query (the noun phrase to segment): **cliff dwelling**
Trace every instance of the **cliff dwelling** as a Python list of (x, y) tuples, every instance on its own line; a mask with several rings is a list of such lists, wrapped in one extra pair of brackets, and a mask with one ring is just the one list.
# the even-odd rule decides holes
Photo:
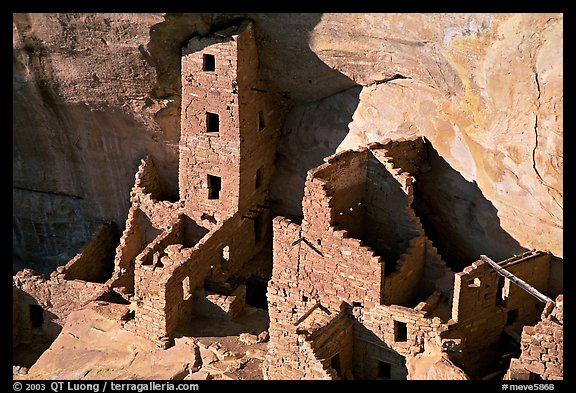
[[(440, 139), (433, 141), (424, 132), (390, 135), (347, 148), (315, 147), (316, 160), (302, 158), (306, 177), (286, 176), (286, 152), (278, 153), (289, 137), (291, 95), (275, 86), (263, 64), (265, 35), (257, 18), (233, 18), (189, 34), (180, 41), (178, 63), (162, 66), (177, 72), (178, 93), (168, 89), (168, 75), (156, 86), (171, 98), (151, 100), (145, 108), (157, 107), (156, 121), (166, 129), (166, 153), (141, 149), (122, 222), (116, 219), (96, 220), (82, 230), (94, 229), (73, 256), (47, 274), (30, 266), (13, 274), (13, 379), (131, 379), (402, 380), (406, 379), (537, 380), (563, 380), (563, 298), (561, 256), (548, 248), (516, 238), (503, 229), (500, 213), (476, 181), (453, 167), (468, 159), (459, 147), (449, 147), (457, 158), (449, 163), (442, 154), (447, 148)], [(15, 242), (18, 255), (24, 255), (27, 228), (32, 227), (39, 240), (40, 226), (15, 212)], [(80, 211), (85, 196), (72, 198), (62, 192), (51, 195)], [(137, 48), (148, 63), (161, 45)], [(16, 194), (32, 199), (37, 191), (14, 185)], [(399, 73), (373, 86), (400, 79), (407, 84), (412, 80)], [(166, 25), (150, 31), (157, 40), (169, 31)], [(30, 21), (14, 17), (20, 31)], [(298, 199), (298, 206), (281, 207), (290, 198)], [(286, 201), (277, 195), (285, 187)], [(87, 350), (92, 352), (90, 360), (83, 362)], [(414, 100), (414, 107), (426, 104)]]

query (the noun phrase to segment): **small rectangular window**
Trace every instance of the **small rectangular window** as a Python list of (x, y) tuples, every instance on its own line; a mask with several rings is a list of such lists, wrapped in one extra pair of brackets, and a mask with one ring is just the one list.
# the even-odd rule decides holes
[(210, 54), (204, 54), (203, 57), (203, 71), (215, 71), (215, 56)]
[(390, 379), (391, 377), (391, 364), (383, 361), (378, 361), (378, 378)]
[(208, 176), (208, 199), (220, 199), (221, 183), (221, 178), (217, 176), (209, 175)]
[(206, 114), (206, 132), (212, 133), (216, 133), (219, 132), (219, 115), (214, 113), (208, 112)]
[(258, 130), (260, 131), (264, 129), (266, 127), (264, 113), (263, 111), (259, 111), (258, 116)]
[(398, 321), (394, 321), (394, 340), (397, 342), (406, 342), (407, 340), (407, 324), (404, 322)]
[(230, 249), (228, 245), (223, 247), (222, 251), (221, 260), (221, 268), (223, 271), (227, 271), (229, 269), (230, 265)]
[(498, 280), (497, 286), (496, 301), (496, 305), (504, 306), (505, 308), (507, 298), (505, 290), (505, 278), (499, 275)]
[(335, 370), (340, 377), (341, 373), (340, 356), (340, 355), (338, 353), (331, 357), (331, 368)]
[(191, 297), (192, 293), (191, 289), (190, 280), (189, 276), (186, 276), (182, 283), (183, 293), (183, 300), (187, 300)]

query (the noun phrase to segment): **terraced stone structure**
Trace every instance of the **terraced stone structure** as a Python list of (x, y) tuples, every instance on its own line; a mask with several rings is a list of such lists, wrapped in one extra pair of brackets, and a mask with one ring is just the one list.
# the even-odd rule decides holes
[[(271, 235), (268, 201), (268, 187), (273, 170), (275, 148), (282, 117), (277, 110), (258, 74), (258, 58), (251, 21), (245, 21), (205, 37), (192, 37), (182, 52), (182, 104), (179, 169), (179, 201), (165, 201), (152, 158), (144, 160), (139, 170), (131, 197), (132, 205), (125, 230), (116, 254), (116, 270), (112, 286), (125, 288), (124, 293), (135, 295), (131, 298), (134, 317), (125, 327), (148, 336), (167, 347), (179, 323), (184, 323), (194, 316), (195, 310), (210, 310), (206, 301), (232, 318), (242, 309), (245, 299), (245, 281), (253, 272), (245, 265), (263, 249)], [(225, 300), (232, 295), (235, 301)]]
[[(523, 325), (535, 324), (544, 305), (521, 289), (502, 278), (483, 261), (477, 261), (457, 274), (448, 267), (425, 234), (419, 219), (412, 209), (413, 185), (426, 159), (426, 143), (423, 137), (371, 144), (358, 150), (341, 152), (325, 159), (324, 164), (308, 172), (303, 203), (304, 218), (300, 224), (283, 217), (274, 218), (274, 254), (273, 273), (268, 290), (270, 322), (270, 340), (264, 372), (268, 379), (409, 379), (406, 360), (424, 352), (429, 347), (442, 348), (445, 357), (471, 378), (479, 378), (495, 370), (508, 340), (507, 334), (519, 335)], [(533, 251), (502, 261), (500, 265), (545, 294), (548, 290), (550, 253)]]
[[(434, 372), (438, 370), (436, 358), (451, 370), (450, 377), (476, 379), (505, 375), (509, 379), (558, 379), (563, 377), (562, 296), (546, 306), (480, 260), (459, 271), (452, 271), (425, 232), (424, 226), (413, 208), (414, 186), (420, 175), (431, 169), (428, 160), (429, 142), (421, 137), (384, 141), (326, 157), (323, 164), (308, 171), (302, 203), (303, 219), (291, 219), (271, 213), (268, 191), (274, 172), (276, 148), (284, 114), (277, 97), (260, 78), (253, 23), (249, 20), (232, 23), (206, 36), (192, 36), (181, 51), (182, 103), (179, 149), (178, 198), (166, 190), (153, 156), (142, 158), (130, 196), (131, 205), (120, 240), (112, 225), (103, 226), (74, 258), (56, 270), (49, 279), (26, 270), (13, 277), (13, 345), (30, 342), (41, 333), (53, 340), (60, 332), (68, 315), (95, 300), (130, 304), (122, 318), (122, 327), (155, 342), (160, 348), (170, 348), (179, 331), (199, 315), (218, 321), (232, 320), (241, 314), (252, 293), (253, 277), (268, 281), (266, 299), (269, 316), (269, 342), (263, 368), (265, 379), (418, 379), (423, 373), (412, 366), (421, 360)], [(499, 265), (547, 296), (557, 297), (550, 274), (551, 253), (533, 250), (499, 261)]]

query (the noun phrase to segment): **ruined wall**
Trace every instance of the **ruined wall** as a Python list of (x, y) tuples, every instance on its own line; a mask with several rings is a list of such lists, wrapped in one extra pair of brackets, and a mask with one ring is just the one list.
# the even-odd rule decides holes
[(385, 276), (383, 285), (382, 304), (389, 305), (393, 304), (410, 307), (415, 306), (419, 300), (431, 293), (424, 293), (420, 288), (426, 260), (426, 238), (423, 234), (422, 236), (411, 239), (408, 244), (408, 249), (402, 253), (396, 263), (395, 269), (396, 270)]
[[(519, 334), (522, 332), (522, 326), (527, 325), (534, 325), (540, 318), (541, 311), (544, 309), (544, 304), (536, 299), (518, 286), (505, 279), (502, 291), (505, 298), (504, 305), (508, 314), (507, 325)], [(523, 280), (542, 293), (550, 296), (549, 287), (550, 267), (551, 255), (547, 252), (534, 251), (518, 255), (520, 256), (510, 258), (505, 261), (501, 262), (501, 266), (510, 272)]]
[(428, 340), (434, 341), (441, 345), (441, 337), (450, 327), (437, 317), (428, 317), (427, 311), (394, 305), (390, 306), (379, 305), (370, 309), (355, 308), (354, 313), (356, 320), (354, 332), (355, 337), (354, 356), (354, 371), (356, 378), (369, 379), (379, 378), (378, 361), (384, 362), (391, 365), (390, 369), (391, 375), (385, 379), (406, 379), (407, 371), (404, 363), (406, 357), (411, 357), (424, 351), (424, 342)]
[(243, 285), (239, 285), (233, 292), (228, 295), (202, 291), (198, 291), (194, 292), (194, 315), (199, 315), (220, 320), (232, 320), (238, 316), (243, 310), (246, 304), (246, 287)]
[[(357, 239), (345, 237), (346, 231), (324, 230), (310, 228), (307, 232), (286, 218), (278, 217), (273, 220), (274, 232), (274, 258), (273, 273), (268, 289), (270, 325), (269, 331), (271, 336), (265, 370), (268, 379), (300, 378), (304, 375), (305, 359), (300, 358), (295, 348), (301, 347), (297, 332), (309, 312), (338, 313), (343, 301), (351, 305), (357, 303), (370, 307), (380, 302), (380, 291), (382, 267), (379, 257), (375, 256), (371, 249), (361, 246), (361, 242)], [(317, 310), (318, 302), (326, 311)], [(310, 201), (319, 201), (311, 196)], [(283, 364), (283, 368), (276, 365)]]
[(135, 329), (140, 334), (156, 340), (168, 336), (175, 327), (175, 323), (169, 320), (170, 312), (166, 309), (172, 307), (167, 296), (168, 289), (165, 285), (170, 276), (172, 270), (170, 265), (172, 261), (167, 254), (166, 248), (176, 243), (182, 243), (183, 237), (183, 223), (181, 217), (171, 226), (146, 246), (142, 252), (135, 258), (134, 285), (134, 299), (138, 305), (134, 320)]
[(114, 266), (114, 261), (115, 249), (118, 243), (118, 229), (116, 225), (111, 222), (99, 228), (87, 244), (85, 244), (78, 254), (65, 265), (63, 270), (56, 270), (60, 273), (65, 274), (65, 279), (70, 280), (78, 279), (86, 281), (97, 282), (104, 282), (111, 277)]
[(541, 320), (534, 326), (524, 326), (521, 338), (521, 345), (522, 351), (519, 358), (511, 360), (510, 367), (504, 379), (517, 380), (532, 380), (540, 378), (544, 380), (554, 380), (563, 379), (563, 330), (563, 295), (559, 295), (555, 300), (555, 306), (551, 312), (547, 309), (542, 313)]
[(345, 309), (338, 314), (325, 326), (317, 330), (308, 337), (307, 341), (312, 349), (316, 358), (322, 363), (323, 369), (327, 371), (332, 379), (351, 379), (353, 367), (353, 326), (349, 318), (348, 311)]
[(426, 254), (426, 260), (422, 274), (421, 285), (419, 290), (420, 294), (432, 293), (435, 290), (439, 290), (450, 303), (449, 305), (451, 310), (454, 287), (454, 273), (446, 264), (438, 253), (437, 249), (429, 239), (427, 239), (425, 248)]
[(88, 282), (80, 280), (66, 280), (63, 274), (57, 275), (48, 279), (29, 270), (25, 269), (13, 276), (13, 285), (19, 293), (19, 308), (17, 315), (19, 338), (20, 342), (29, 342), (32, 336), (33, 324), (31, 317), (31, 306), (38, 306), (42, 308), (41, 317), (36, 313), (37, 322), (41, 322), (39, 329), (45, 336), (54, 340), (60, 332), (68, 315), (108, 292), (108, 288), (105, 284)]
[[(505, 326), (513, 329), (528, 323), (533, 323), (542, 310), (542, 305), (539, 301), (505, 279), (501, 280), (499, 275), (482, 261), (478, 261), (455, 275), (455, 284), (452, 314), (452, 319), (458, 322), (458, 329), (465, 338), (462, 343), (463, 357), (463, 369), (472, 376), (479, 375), (485, 372), (497, 362), (501, 336)], [(500, 262), (500, 266), (506, 266), (509, 271), (544, 293), (546, 293), (548, 278), (549, 254), (528, 253)], [(512, 265), (513, 260), (523, 260), (519, 263)], [(532, 270), (536, 271), (539, 276), (532, 276)]]
[[(311, 210), (307, 205), (315, 206), (310, 195), (319, 188), (324, 192), (314, 197), (321, 197), (320, 202), (324, 207), (330, 206), (330, 221), (329, 225), (348, 232), (349, 236), (362, 240), (364, 233), (364, 215), (363, 203), (365, 196), (366, 167), (367, 153), (366, 148), (359, 151), (348, 151), (326, 158), (324, 164), (310, 171), (308, 186), (314, 187), (309, 194), (306, 190), (303, 202), (303, 212), (307, 222), (314, 220), (319, 212)], [(312, 186), (310, 182), (318, 184)]]
[(300, 361), (299, 352), (294, 350), (298, 345), (298, 338), (295, 324), (298, 318), (291, 308), (296, 304), (303, 301), (300, 293), (294, 289), (299, 288), (294, 279), (298, 279), (297, 273), (300, 260), (299, 253), (299, 247), (291, 245), (300, 238), (300, 226), (283, 217), (276, 217), (273, 221), (273, 240), (274, 260), (272, 277), (269, 282), (267, 293), (269, 317), (270, 321), (269, 330), (270, 337), (266, 357), (263, 366), (263, 374), (265, 379), (302, 379), (304, 374), (302, 370), (306, 363)]
[(239, 210), (244, 211), (250, 208), (254, 208), (256, 204), (267, 204), (269, 185), (274, 174), (276, 157), (276, 150), (280, 132), (285, 117), (284, 100), (274, 89), (269, 82), (262, 79), (259, 61), (260, 55), (260, 48), (256, 46), (255, 26), (252, 21), (248, 21), (239, 29), (244, 29), (237, 39), (238, 44), (237, 73), (237, 82), (239, 109), (240, 145), (240, 189)]
[(412, 180), (409, 174), (400, 169), (396, 169), (390, 164), (392, 153), (387, 151), (385, 146), (381, 151), (371, 147), (371, 152), (368, 156), (367, 164), (366, 195), (364, 206), (366, 214), (364, 237), (367, 243), (375, 249), (388, 263), (393, 265), (407, 248), (410, 240), (423, 234), (420, 224), (416, 220), (410, 206), (412, 201), (411, 188)]

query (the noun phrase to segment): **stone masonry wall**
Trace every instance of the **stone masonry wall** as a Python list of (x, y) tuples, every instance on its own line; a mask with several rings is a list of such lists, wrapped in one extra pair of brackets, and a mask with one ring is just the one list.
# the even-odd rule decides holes
[(138, 309), (135, 314), (134, 323), (136, 331), (155, 340), (168, 336), (171, 332), (167, 321), (166, 308), (169, 304), (166, 298), (165, 285), (170, 269), (171, 261), (167, 254), (166, 247), (183, 242), (183, 221), (180, 217), (172, 226), (168, 228), (153, 241), (147, 245), (144, 249), (135, 259), (135, 300), (138, 304)]
[(437, 249), (433, 244), (431, 240), (427, 239), (426, 242), (426, 262), (424, 266), (423, 274), (420, 285), (420, 291), (421, 296), (427, 293), (431, 293), (435, 290), (439, 290), (449, 302), (450, 309), (451, 309), (454, 289), (454, 273), (446, 264), (443, 260)]
[(194, 294), (194, 309), (195, 315), (200, 315), (221, 320), (232, 320), (240, 314), (246, 305), (246, 287), (243, 285), (239, 285), (230, 295), (220, 294), (202, 291), (196, 291)]
[[(345, 151), (325, 159), (325, 164), (309, 171), (302, 204), (304, 215), (301, 227), (284, 218), (276, 218), (273, 223), (274, 231), (274, 268), (268, 291), (271, 336), (265, 369), (266, 378), (301, 378), (303, 374), (302, 358), (298, 355), (304, 346), (302, 339), (298, 338), (298, 331), (304, 332), (312, 327), (300, 322), (319, 312), (318, 326), (331, 323), (324, 320), (318, 306), (328, 314), (338, 313), (343, 302), (351, 306), (368, 310), (380, 305), (384, 298), (391, 302), (417, 305), (417, 295), (431, 295), (420, 291), (419, 286), (428, 259), (431, 264), (438, 263), (437, 258), (427, 258), (427, 242), (419, 221), (412, 211), (406, 214), (411, 230), (404, 231), (402, 239), (409, 238), (395, 273), (384, 279), (385, 264), (372, 248), (364, 246), (362, 240), (352, 237), (351, 230), (360, 238), (367, 226), (364, 221), (372, 211), (363, 207), (365, 199), (382, 190), (367, 190), (367, 161), (372, 152), (365, 148), (357, 151)], [(404, 211), (410, 210), (412, 178), (408, 174), (397, 168), (387, 159), (378, 164), (390, 177), (399, 176), (400, 180), (394, 180), (401, 195), (400, 204)], [(423, 323), (430, 330), (431, 319)], [(351, 231), (341, 230), (342, 224)], [(375, 323), (372, 329), (380, 329)], [(380, 203), (389, 201), (385, 198)]]
[(86, 243), (76, 256), (69, 261), (63, 268), (57, 268), (56, 272), (65, 274), (65, 279), (69, 280), (78, 279), (94, 282), (105, 282), (111, 276), (114, 265), (114, 259), (115, 249), (118, 243), (118, 229), (115, 223), (109, 223), (100, 227), (92, 237), (88, 243)]
[[(347, 379), (352, 375), (353, 365), (353, 326), (349, 318), (346, 310), (343, 310), (325, 326), (312, 333), (307, 339), (314, 353), (315, 357), (322, 363), (323, 367), (330, 375), (331, 379)], [(337, 370), (333, 367), (340, 368)]]
[[(333, 226), (341, 230), (346, 230), (349, 236), (362, 239), (364, 234), (364, 214), (363, 203), (365, 187), (367, 150), (362, 148), (358, 151), (345, 151), (327, 158), (325, 163), (311, 171), (307, 183), (310, 190), (305, 192), (305, 197), (303, 201), (303, 209), (305, 220), (303, 227), (307, 229), (309, 220), (311, 228), (321, 224), (322, 227)], [(330, 208), (330, 221), (328, 225), (323, 221), (313, 222), (317, 218), (326, 217), (315, 208), (319, 205)], [(322, 199), (312, 199), (312, 195)]]
[[(248, 21), (207, 37), (193, 37), (183, 51), (182, 64), (183, 105), (179, 171), (181, 200), (185, 200), (187, 214), (199, 221), (204, 214), (213, 217), (218, 223), (238, 211), (245, 212), (259, 205), (267, 206), (268, 187), (273, 173), (276, 145), (284, 113), (276, 103), (276, 98), (259, 77), (258, 55), (252, 23)], [(206, 71), (206, 56), (212, 56), (214, 68)], [(219, 194), (214, 194), (219, 186)]]
[[(219, 221), (238, 210), (240, 181), (238, 170), (240, 166), (240, 122), (237, 78), (238, 52), (236, 38), (231, 31), (222, 36), (193, 37), (183, 49), (182, 66), (182, 105), (179, 172), (180, 199), (185, 201), (191, 216), (199, 211), (205, 212), (215, 217)], [(209, 199), (208, 175), (221, 177), (221, 189), (218, 199)], [(214, 56), (214, 70), (204, 71), (204, 56)], [(208, 112), (216, 115), (218, 119), (210, 118)], [(210, 126), (214, 131), (208, 132)]]
[(163, 201), (157, 201), (153, 196), (159, 194), (161, 189), (159, 181), (153, 162), (150, 157), (143, 159), (135, 176), (135, 183), (130, 194), (131, 206), (129, 210), (124, 231), (121, 236), (114, 259), (114, 271), (112, 277), (108, 282), (110, 286), (124, 288), (125, 293), (134, 293), (134, 263), (136, 256), (142, 252), (148, 243), (155, 239), (180, 213), (182, 204)]
[(394, 168), (386, 150), (371, 149), (367, 162), (367, 174), (364, 207), (366, 214), (364, 237), (367, 243), (379, 253), (388, 264), (394, 265), (402, 253), (409, 247), (408, 243), (414, 238), (423, 235), (422, 228), (411, 208), (412, 198), (412, 183), (413, 179), (408, 172), (404, 172), (399, 168)]
[(560, 380), (564, 378), (563, 370), (563, 295), (559, 295), (555, 300), (555, 306), (548, 315), (550, 304), (542, 314), (541, 319), (535, 326), (524, 326), (521, 338), (521, 345), (522, 351), (519, 359), (512, 359), (510, 367), (504, 379), (517, 380), (523, 380), (536, 379), (536, 376), (544, 380)]
[[(481, 375), (497, 362), (501, 336), (504, 328), (508, 327), (513, 330), (515, 326), (521, 326), (532, 321), (540, 314), (542, 307), (540, 302), (519, 288), (505, 280), (501, 280), (498, 274), (482, 261), (478, 261), (455, 275), (455, 282), (452, 315), (452, 319), (458, 322), (458, 329), (463, 337), (462, 348), (463, 353), (462, 362), (463, 369), (471, 376)], [(547, 268), (550, 258), (549, 254), (533, 254), (529, 252), (499, 263), (511, 272), (529, 284), (546, 293), (548, 281), (548, 273)], [(511, 264), (512, 260), (523, 259), (521, 263)], [(502, 291), (507, 292), (506, 300), (502, 300)], [(533, 275), (531, 271), (535, 271), (539, 275)], [(499, 281), (505, 283), (499, 286)]]
[(421, 237), (412, 238), (408, 244), (408, 249), (400, 255), (395, 267), (396, 270), (385, 277), (383, 288), (382, 303), (388, 305), (392, 304), (411, 307), (416, 305), (422, 298), (422, 291), (420, 291), (420, 286), (426, 261), (426, 237), (422, 235)]
[(258, 204), (265, 204), (265, 200), (268, 196), (268, 189), (274, 173), (274, 166), (276, 158), (276, 148), (284, 120), (285, 112), (280, 104), (281, 99), (261, 77), (259, 66), (259, 58), (258, 49), (256, 45), (255, 32), (252, 22), (247, 21), (240, 28), (241, 32), (237, 39), (238, 46), (237, 59), (237, 76), (239, 111), (240, 143), (240, 194), (238, 210), (244, 212)]
[(300, 364), (300, 352), (295, 350), (298, 346), (299, 342), (295, 327), (298, 318), (292, 309), (296, 303), (304, 301), (302, 295), (298, 290), (298, 270), (300, 261), (298, 241), (301, 233), (301, 227), (288, 219), (281, 217), (276, 217), (273, 221), (273, 240), (274, 260), (272, 277), (268, 284), (267, 297), (270, 323), (269, 328), (270, 337), (266, 357), (263, 366), (263, 374), (265, 379), (301, 379), (304, 375), (302, 369), (305, 363)]
[(139, 188), (142, 192), (142, 194), (150, 194), (154, 200), (158, 200), (162, 199), (162, 189), (159, 175), (152, 157), (148, 156), (145, 159), (141, 160), (141, 165), (135, 176), (134, 188)]
[(450, 329), (450, 325), (444, 322), (438, 317), (432, 317), (428, 315), (428, 308), (434, 309), (435, 305), (424, 302), (420, 302), (417, 308), (411, 308), (394, 305), (389, 306), (379, 305), (370, 309), (354, 308), (353, 313), (356, 319), (354, 334), (355, 339), (354, 360), (354, 373), (357, 378), (368, 379), (376, 379), (378, 372), (378, 361), (391, 364), (391, 379), (405, 379), (407, 372), (404, 363), (404, 358), (414, 356), (424, 351), (424, 342), (433, 341), (441, 347), (444, 334)]
[(30, 305), (42, 306), (43, 312), (43, 322), (40, 328), (43, 334), (54, 340), (60, 332), (68, 315), (72, 312), (81, 308), (90, 302), (97, 299), (107, 293), (109, 289), (106, 284), (87, 282), (80, 280), (66, 280), (63, 273), (48, 279), (29, 270), (25, 269), (13, 276), (13, 286), (19, 291), (19, 309), (17, 313), (18, 321), (19, 341), (24, 342), (31, 340), (32, 330), (32, 322), (30, 318)]

